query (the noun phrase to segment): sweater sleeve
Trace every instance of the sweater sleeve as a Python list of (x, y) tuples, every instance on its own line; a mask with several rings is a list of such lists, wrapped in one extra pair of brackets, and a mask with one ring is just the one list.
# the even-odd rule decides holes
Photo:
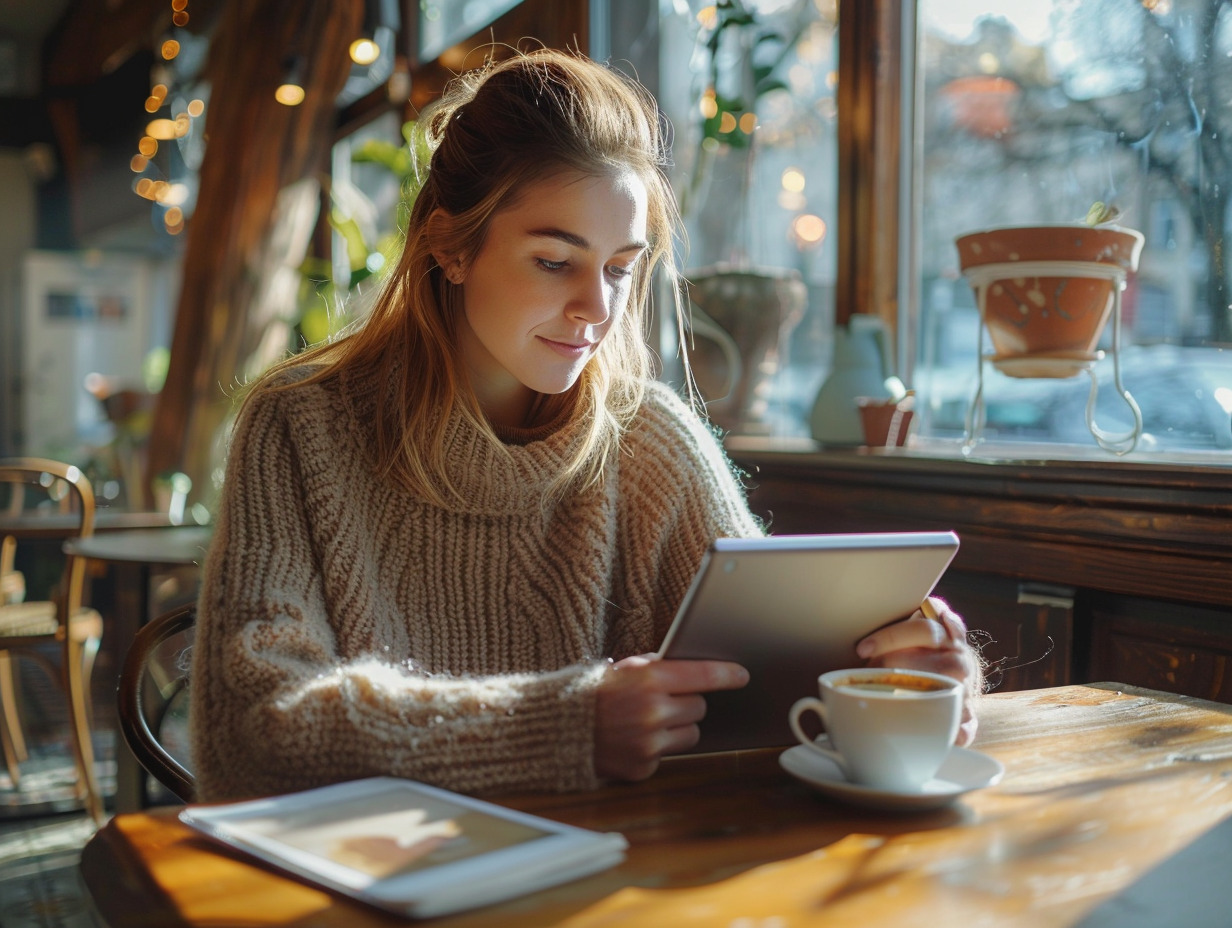
[[(706, 550), (717, 537), (754, 537), (766, 534), (761, 522), (749, 510), (744, 486), (714, 433), (667, 385), (650, 384), (639, 425), (630, 432), (621, 487), (623, 510), (631, 562), (627, 572), (630, 601), (651, 603), (652, 635), (656, 648), (669, 627)], [(618, 658), (630, 648), (615, 643), (612, 648)]]
[(399, 775), (470, 793), (588, 788), (594, 786), (592, 735), (595, 690), (603, 673), (603, 663), (582, 662), (550, 672), (476, 676), (432, 675), (401, 655), (397, 662), (339, 646), (345, 629), (366, 621), (365, 616), (330, 614), (320, 560), (303, 489), (307, 469), (336, 466), (337, 461), (303, 460), (286, 417), (279, 412), (285, 393), (253, 397), (236, 427), (200, 599), (192, 688), (193, 757), (200, 798), (210, 801), (284, 792), (371, 775)]

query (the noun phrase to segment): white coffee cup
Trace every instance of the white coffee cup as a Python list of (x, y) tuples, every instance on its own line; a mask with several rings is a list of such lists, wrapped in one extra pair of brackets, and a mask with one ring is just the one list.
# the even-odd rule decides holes
[[(791, 728), (802, 744), (837, 763), (845, 778), (854, 783), (888, 791), (916, 792), (935, 775), (952, 748), (960, 726), (964, 692), (962, 684), (952, 678), (930, 672), (891, 668), (861, 668), (832, 671), (818, 677), (821, 699), (806, 697), (796, 701), (789, 713)], [(810, 710), (822, 717), (832, 749), (817, 743), (802, 730), (799, 717)]]

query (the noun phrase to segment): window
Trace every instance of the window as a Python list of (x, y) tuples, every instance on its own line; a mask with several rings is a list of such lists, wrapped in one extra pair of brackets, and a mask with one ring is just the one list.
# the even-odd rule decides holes
[[(955, 236), (995, 226), (1082, 221), (1095, 200), (1117, 205), (1121, 224), (1139, 230), (1146, 239), (1138, 270), (1124, 292), (1119, 363), (1124, 385), (1142, 409), (1143, 436), (1134, 455), (1183, 460), (1232, 460), (1232, 294), (1225, 248), (1232, 202), (1232, 11), (1216, 0), (917, 0), (915, 150), (911, 220), (901, 228), (901, 245), (913, 258), (899, 309), (919, 311), (899, 332), (914, 332), (913, 379), (922, 400), (920, 433), (934, 449), (960, 444), (981, 369), (978, 352), (989, 352), (970, 286), (959, 272)], [(1084, 415), (1090, 383), (1085, 375), (1058, 379), (1008, 378), (984, 362), (985, 448), (992, 452), (1003, 442), (1034, 442), (1039, 456), (1102, 455), (1087, 432)], [(1095, 421), (1112, 432), (1131, 424), (1130, 414), (1113, 389), (1112, 325), (1100, 345), (1108, 355), (1093, 368), (1100, 387)]]
[[(738, 435), (807, 436), (807, 417), (823, 374), (835, 315), (838, 117), (837, 113), (838, 13), (836, 0), (681, 0), (661, 6), (658, 99), (673, 125), (673, 177), (688, 232), (685, 274), (695, 281), (718, 266), (749, 270), (768, 276), (798, 273), (807, 292), (802, 313), (768, 320), (769, 310), (750, 311), (751, 297), (731, 319), (717, 319), (719, 328), (732, 333), (747, 391), (734, 409), (729, 398), (742, 390), (731, 373), (731, 353), (714, 350), (697, 305), (694, 309), (695, 350), (689, 359), (714, 421)], [(676, 350), (673, 332), (666, 332), (663, 355), (669, 363)], [(749, 318), (761, 312), (760, 327)]]
[(424, 61), (434, 59), (452, 45), (474, 35), (499, 17), (518, 5), (520, 0), (443, 0), (423, 0), (418, 5), (418, 41), (417, 58)]

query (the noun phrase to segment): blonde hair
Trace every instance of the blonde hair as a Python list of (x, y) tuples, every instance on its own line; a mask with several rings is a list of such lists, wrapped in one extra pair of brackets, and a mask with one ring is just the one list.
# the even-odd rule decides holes
[[(651, 94), (629, 77), (576, 54), (540, 48), (456, 77), (421, 121), (432, 156), (412, 209), (403, 253), (363, 324), (338, 340), (294, 356), (263, 375), (256, 386), (279, 389), (326, 380), (353, 370), (368, 369), (389, 388), (380, 393), (374, 448), (377, 469), (439, 506), (458, 496), (445, 463), (446, 421), (457, 410), (494, 443), (504, 448), (483, 415), (461, 367), (456, 347), (456, 318), (461, 309), (460, 288), (448, 281), (433, 254), (451, 254), (465, 262), (479, 252), (494, 214), (512, 205), (528, 185), (565, 170), (600, 177), (630, 168), (647, 187), (649, 253), (636, 266), (628, 306), (570, 392), (555, 400), (582, 426), (582, 436), (548, 495), (596, 485), (642, 401), (645, 384), (656, 372), (647, 340), (652, 280), (656, 266), (664, 271), (676, 302), (680, 282), (674, 260), (674, 238), (682, 235), (676, 202), (665, 171), (670, 161), (666, 125)], [(303, 379), (271, 381), (280, 371), (311, 365), (318, 366)], [(428, 223), (437, 209), (449, 215), (448, 223)]]

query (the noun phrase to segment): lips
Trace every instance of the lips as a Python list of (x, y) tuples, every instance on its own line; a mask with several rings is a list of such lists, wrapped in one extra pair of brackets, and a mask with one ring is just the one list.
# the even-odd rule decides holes
[(554, 339), (540, 336), (541, 340), (545, 342), (548, 346), (558, 350), (573, 353), (583, 353), (594, 347), (597, 343), (583, 339), (579, 340), (567, 339)]

